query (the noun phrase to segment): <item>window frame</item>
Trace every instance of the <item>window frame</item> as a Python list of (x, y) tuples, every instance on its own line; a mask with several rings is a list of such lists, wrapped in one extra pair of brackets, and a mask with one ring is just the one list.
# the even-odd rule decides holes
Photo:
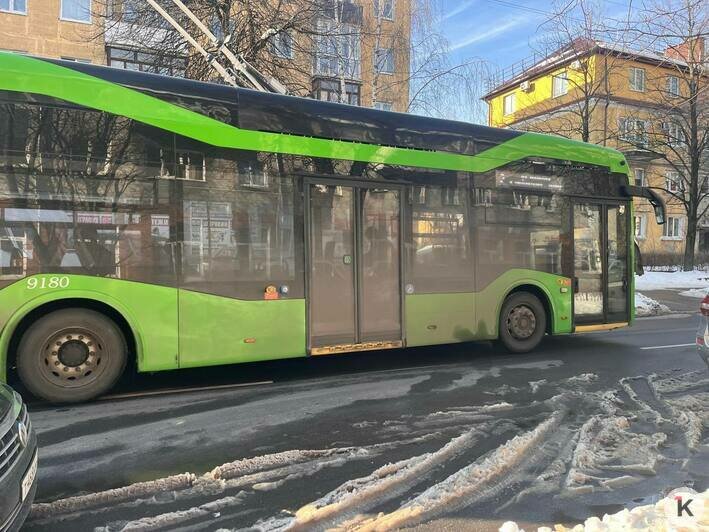
[[(552, 98), (558, 98), (567, 94), (568, 94), (568, 76), (566, 72), (565, 72), (552, 76)], [(557, 92), (556, 89), (557, 80), (563, 80), (563, 88), (562, 92)]]
[(333, 20), (325, 18), (319, 18), (316, 22), (317, 35), (315, 36), (314, 51), (312, 55), (314, 77), (337, 78), (344, 76), (347, 80), (362, 81), (362, 48), (360, 28), (352, 24), (340, 24), (340, 34), (332, 35), (335, 25)]
[[(646, 76), (644, 68), (636, 67), (630, 67), (629, 84), (629, 90), (636, 92), (646, 92)], [(637, 83), (638, 79), (638, 73), (641, 72), (642, 74), (640, 78), (642, 80), (641, 87), (639, 89)]]
[(375, 101), (373, 104), (373, 108), (382, 111), (389, 112), (393, 112), (393, 102), (383, 101)]
[[(374, 12), (376, 18), (393, 21), (395, 17), (395, 0), (374, 0), (373, 3)], [(389, 15), (384, 14), (384, 8), (388, 5), (390, 5)]]
[[(513, 92), (503, 96), (503, 116), (508, 116), (513, 115), (516, 111), (516, 94)], [(511, 102), (510, 109), (508, 109), (508, 101)]]
[(0, 12), (2, 13), (20, 15), (26, 16), (28, 12), (27, 0), (24, 0), (24, 9), (20, 10), (15, 7), (15, 3), (19, 0), (8, 0), (8, 8), (6, 9), (0, 7)]
[[(393, 48), (377, 48), (375, 51), (375, 69), (378, 74), (392, 75), (395, 73), (396, 67), (395, 57)], [(388, 66), (391, 68), (386, 70), (385, 71), (384, 66)]]
[[(666, 91), (669, 97), (673, 98), (677, 98), (681, 96), (679, 77), (672, 75), (667, 75), (667, 82)], [(672, 88), (674, 80), (676, 87), (674, 90)]]
[(681, 177), (679, 172), (675, 170), (670, 170), (665, 173), (665, 187), (668, 191), (673, 192), (680, 192), (681, 190), (680, 181)]
[[(633, 168), (633, 178), (635, 186), (646, 187), (646, 168)], [(640, 183), (638, 183), (638, 173), (640, 173)]]
[(86, 0), (88, 3), (88, 8), (87, 13), (88, 19), (77, 19), (66, 16), (64, 16), (64, 9), (65, 3), (70, 2), (80, 2), (83, 0), (60, 0), (60, 7), (59, 20), (64, 21), (85, 24), (92, 24), (92, 0)]
[[(282, 59), (293, 60), (295, 56), (294, 45), (294, 39), (292, 34), (289, 30), (284, 30), (274, 35), (271, 41), (271, 52), (277, 57)], [(289, 41), (288, 47), (287, 49), (288, 53), (283, 53), (284, 47), (282, 45), (286, 36)]]
[(663, 231), (661, 239), (664, 240), (683, 240), (682, 232), (684, 225), (682, 216), (668, 216), (665, 224), (663, 224)]
[(634, 216), (634, 238), (642, 240), (646, 239), (647, 235), (647, 218), (645, 214), (640, 214), (636, 213)]

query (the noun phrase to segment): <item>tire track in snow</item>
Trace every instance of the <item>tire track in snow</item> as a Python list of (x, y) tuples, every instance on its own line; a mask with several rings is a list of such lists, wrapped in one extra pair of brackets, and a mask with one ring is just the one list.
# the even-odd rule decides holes
[(324, 521), (329, 522), (344, 515), (366, 510), (373, 504), (377, 504), (401, 495), (423, 480), (435, 469), (474, 446), (481, 439), (490, 435), (482, 428), (473, 428), (454, 438), (437, 451), (416, 456), (380, 467), (367, 476), (347, 481), (336, 489), (317, 500), (297, 510), (291, 519), (274, 518), (257, 523), (254, 528), (266, 531), (277, 530), (305, 530), (317, 525), (322, 525)]
[[(439, 433), (432, 433), (424, 436), (360, 447), (350, 447), (315, 450), (291, 450), (239, 460), (223, 464), (202, 475), (186, 473), (99, 492), (62, 499), (47, 503), (34, 503), (27, 524), (47, 525), (54, 521), (64, 521), (90, 513), (104, 512), (122, 506), (133, 506), (142, 501), (157, 506), (183, 500), (216, 495), (227, 490), (250, 486), (258, 490), (273, 489), (290, 479), (312, 475), (327, 467), (338, 467), (351, 460), (369, 459), (387, 450), (401, 446), (435, 439)], [(193, 519), (191, 511), (202, 507), (197, 506), (180, 513), (183, 519)], [(171, 496), (157, 499), (165, 493)]]
[(342, 524), (341, 530), (355, 529), (362, 532), (381, 532), (414, 525), (440, 514), (474, 502), (485, 495), (492, 485), (514, 472), (516, 467), (524, 460), (526, 454), (541, 443), (553, 431), (559, 426), (565, 415), (565, 410), (555, 412), (547, 419), (535, 428), (521, 435), (516, 436), (484, 457), (458, 471), (442, 481), (432, 486), (416, 497), (393, 512), (372, 517), (360, 516)]

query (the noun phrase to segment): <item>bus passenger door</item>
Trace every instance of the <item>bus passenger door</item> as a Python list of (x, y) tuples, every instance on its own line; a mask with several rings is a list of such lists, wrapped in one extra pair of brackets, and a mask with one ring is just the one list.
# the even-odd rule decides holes
[(308, 348), (313, 355), (398, 347), (402, 345), (401, 295), (401, 245), (400, 230), (401, 190), (396, 188), (353, 185), (346, 186), (331, 182), (307, 183), (308, 289), (308, 321), (309, 325)]
[(628, 322), (629, 318), (629, 281), (628, 252), (629, 242), (628, 205), (615, 203), (578, 201), (573, 203), (574, 267), (574, 320), (577, 325), (586, 325)]

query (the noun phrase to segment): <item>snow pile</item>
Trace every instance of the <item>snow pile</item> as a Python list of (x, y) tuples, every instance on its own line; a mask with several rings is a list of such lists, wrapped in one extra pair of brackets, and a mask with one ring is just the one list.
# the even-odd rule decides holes
[(680, 295), (688, 297), (697, 298), (704, 298), (709, 292), (709, 288), (693, 288), (680, 292)]
[(664, 433), (646, 434), (630, 432), (630, 421), (625, 416), (604, 416), (598, 415), (590, 418), (580, 429), (579, 440), (572, 457), (570, 469), (566, 481), (566, 487), (573, 494), (607, 490), (616, 487), (641, 481), (643, 476), (655, 474), (656, 463), (660, 458), (659, 448), (665, 441), (667, 437)]
[[(602, 519), (591, 517), (582, 524), (569, 528), (559, 524), (555, 525), (553, 529), (548, 527), (539, 527), (536, 532), (613, 532), (625, 530), (642, 530), (650, 532), (663, 532), (673, 530), (681, 530), (687, 532), (697, 532), (709, 529), (709, 489), (699, 494), (693, 494), (691, 490), (682, 489), (671, 492), (667, 497), (654, 504), (639, 506), (630, 510), (626, 509), (611, 515), (605, 514)], [(686, 505), (688, 499), (692, 499), (690, 508), (693, 514), (692, 518), (685, 513), (683, 517), (676, 517), (678, 501), (676, 497), (681, 497)], [(525, 532), (515, 522), (507, 521), (499, 528), (499, 532)]]
[(677, 271), (673, 272), (651, 271), (646, 271), (643, 276), (635, 276), (635, 286), (637, 290), (655, 290), (681, 288), (709, 288), (709, 273), (704, 271), (694, 270), (692, 271)]
[(671, 312), (669, 308), (665, 305), (660, 303), (654, 299), (650, 298), (639, 292), (635, 292), (635, 304), (636, 316), (643, 317), (661, 315), (667, 314)]

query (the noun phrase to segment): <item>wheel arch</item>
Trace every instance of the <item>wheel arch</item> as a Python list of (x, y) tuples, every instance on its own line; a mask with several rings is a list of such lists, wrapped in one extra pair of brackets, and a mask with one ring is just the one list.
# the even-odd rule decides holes
[(42, 298), (33, 299), (15, 312), (7, 322), (0, 336), (0, 374), (1, 380), (6, 381), (15, 363), (17, 348), (22, 336), (32, 323), (41, 317), (57, 310), (72, 308), (82, 308), (96, 311), (113, 320), (118, 326), (124, 336), (128, 349), (128, 363), (140, 366), (143, 350), (141, 335), (135, 319), (130, 315), (128, 310), (115, 300), (102, 294), (91, 294), (64, 292), (59, 298), (55, 294), (48, 299)]

